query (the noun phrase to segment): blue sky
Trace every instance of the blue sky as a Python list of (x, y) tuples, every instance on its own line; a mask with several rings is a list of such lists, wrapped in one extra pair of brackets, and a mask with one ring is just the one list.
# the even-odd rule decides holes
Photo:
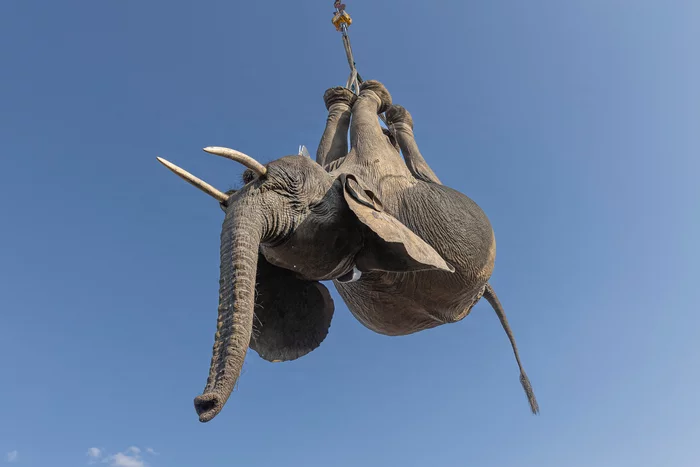
[(209, 424), (199, 424), (191, 401), (205, 385), (216, 319), (220, 227), (223, 216), (215, 202), (167, 172), (154, 157), (163, 156), (225, 190), (240, 183), (239, 166), (200, 151), (210, 145), (232, 146), (267, 162), (307, 145), (313, 154), (325, 123), (324, 90), (345, 82), (348, 72), (340, 38), (330, 23), (333, 2), (38, 1), (0, 1), (0, 211), (0, 401), (0, 465), (72, 467), (92, 463), (125, 467), (266, 466), (341, 466), (696, 467), (700, 461), (698, 305), (700, 126), (700, 4), (695, 1), (631, 1), (423, 2), (349, 1), (352, 41), (361, 75), (384, 82), (395, 100), (413, 113), (419, 147), (443, 182), (474, 198), (491, 218), (499, 244), (493, 284), (503, 302), (540, 404), (540, 417), (530, 415), (508, 341), (486, 301), (462, 322), (405, 337), (388, 338), (368, 331), (351, 316), (334, 290), (336, 312), (328, 339), (316, 351), (292, 363), (269, 364), (250, 351), (239, 384), (223, 412)]

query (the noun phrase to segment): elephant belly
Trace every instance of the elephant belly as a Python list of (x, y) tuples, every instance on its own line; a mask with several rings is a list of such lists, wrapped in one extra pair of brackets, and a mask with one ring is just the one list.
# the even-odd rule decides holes
[(380, 334), (395, 336), (406, 335), (463, 319), (480, 298), (486, 283), (467, 288), (457, 275), (440, 272), (420, 272), (403, 274), (373, 273), (365, 274), (360, 281), (352, 283), (335, 283), (337, 290), (353, 315), (366, 327)]
[(481, 297), (492, 273), (495, 261), (496, 247), (494, 232), (488, 219), (480, 208), (468, 197), (448, 187), (432, 184), (418, 183), (403, 193), (397, 203), (386, 202), (385, 209), (436, 250), (444, 260), (455, 268), (455, 272), (429, 271), (394, 273), (375, 271), (365, 273), (359, 281), (350, 283), (335, 283), (337, 290), (355, 317), (372, 331), (388, 335), (406, 335), (448, 323), (453, 323), (466, 317)]

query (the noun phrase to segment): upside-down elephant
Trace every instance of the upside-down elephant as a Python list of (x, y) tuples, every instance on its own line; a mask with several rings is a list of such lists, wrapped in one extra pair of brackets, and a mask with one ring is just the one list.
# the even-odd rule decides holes
[[(495, 263), (496, 243), (493, 229), (486, 215), (470, 197), (442, 184), (421, 155), (414, 138), (412, 116), (402, 107), (394, 105), (387, 89), (378, 81), (365, 81), (358, 96), (343, 88), (330, 88), (323, 96), (329, 116), (314, 160), (300, 155), (285, 156), (264, 165), (236, 150), (213, 146), (204, 150), (245, 164), (242, 189), (223, 193), (164, 159), (158, 159), (178, 175), (218, 199), (225, 214), (221, 234), (218, 322), (208, 380), (203, 393), (195, 398), (195, 407), (201, 422), (209, 421), (221, 411), (238, 379), (248, 347), (270, 362), (294, 360), (316, 349), (327, 336), (334, 311), (333, 299), (321, 281), (332, 281), (352, 314), (367, 328), (388, 336), (404, 335), (462, 320), (483, 296), (494, 308), (510, 340), (520, 372), (520, 379), (533, 413), (540, 411), (530, 383), (523, 369), (513, 335), (500, 302), (489, 282)], [(386, 113), (389, 131), (382, 129), (377, 118), (379, 113)]]

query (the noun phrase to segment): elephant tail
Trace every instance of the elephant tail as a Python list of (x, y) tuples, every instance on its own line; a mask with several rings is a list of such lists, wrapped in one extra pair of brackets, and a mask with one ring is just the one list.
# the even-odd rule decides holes
[(539, 414), (539, 407), (533, 389), (521, 363), (516, 343), (511, 329), (509, 325), (503, 308), (494, 290), (490, 284), (487, 284), (483, 295), (495, 311), (510, 341), (520, 372), (520, 381), (526, 394), (533, 414)]

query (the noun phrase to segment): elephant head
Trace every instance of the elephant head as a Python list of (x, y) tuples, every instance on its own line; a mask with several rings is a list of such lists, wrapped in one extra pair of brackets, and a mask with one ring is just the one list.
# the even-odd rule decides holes
[(208, 152), (246, 164), (243, 187), (235, 192), (223, 193), (164, 159), (157, 159), (187, 181), (217, 199), (225, 213), (221, 234), (220, 263), (220, 286), (217, 328), (208, 378), (204, 391), (193, 401), (201, 422), (207, 422), (219, 413), (228, 399), (238, 378), (249, 345), (264, 359), (271, 361), (286, 361), (298, 358), (316, 349), (326, 337), (334, 311), (333, 301), (320, 280), (357, 281), (364, 272), (374, 271), (402, 272), (424, 270), (454, 270), (434, 249), (395, 218), (384, 211), (380, 200), (359, 178), (351, 174), (332, 175), (310, 158), (296, 155), (283, 157), (264, 165), (241, 153), (227, 148), (204, 148)]

